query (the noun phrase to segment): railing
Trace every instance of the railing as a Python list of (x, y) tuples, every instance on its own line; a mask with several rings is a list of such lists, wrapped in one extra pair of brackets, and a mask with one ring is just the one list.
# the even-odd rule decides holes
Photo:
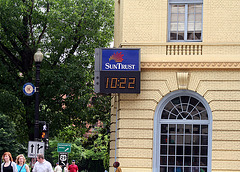
[(166, 45), (166, 55), (202, 55), (202, 45)]

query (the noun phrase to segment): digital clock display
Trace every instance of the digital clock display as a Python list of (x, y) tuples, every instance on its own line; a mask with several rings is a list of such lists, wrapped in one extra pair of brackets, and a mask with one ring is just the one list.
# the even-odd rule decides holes
[(129, 72), (119, 71), (100, 71), (100, 92), (103, 93), (140, 93), (140, 71)]

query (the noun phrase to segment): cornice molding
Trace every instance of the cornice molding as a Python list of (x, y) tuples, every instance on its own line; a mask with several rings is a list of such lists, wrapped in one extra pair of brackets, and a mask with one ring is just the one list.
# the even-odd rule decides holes
[(217, 69), (240, 69), (240, 62), (141, 62), (141, 68), (152, 69), (150, 68), (159, 69), (163, 69), (161, 68), (167, 69), (165, 68), (172, 69), (181, 68), (181, 69), (185, 68), (186, 69), (212, 69), (210, 68)]

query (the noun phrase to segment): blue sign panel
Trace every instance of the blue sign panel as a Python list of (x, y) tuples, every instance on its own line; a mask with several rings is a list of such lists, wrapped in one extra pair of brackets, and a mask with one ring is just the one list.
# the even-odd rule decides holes
[(24, 83), (23, 90), (24, 94), (28, 96), (32, 96), (35, 92), (35, 88), (33, 84), (31, 83), (26, 83), (25, 85)]
[(102, 49), (102, 71), (140, 71), (140, 49)]

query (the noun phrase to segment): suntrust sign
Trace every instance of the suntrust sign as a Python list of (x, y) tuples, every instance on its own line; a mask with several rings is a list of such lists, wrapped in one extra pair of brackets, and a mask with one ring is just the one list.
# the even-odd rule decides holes
[(140, 65), (140, 49), (130, 49), (132, 48), (124, 49), (102, 48), (96, 48), (95, 51), (95, 65), (94, 82), (95, 92), (98, 93), (140, 93), (140, 70), (141, 72)]
[(140, 54), (140, 49), (102, 49), (102, 65), (101, 70), (103, 71), (107, 70), (126, 71), (140, 71), (140, 62), (139, 58)]

